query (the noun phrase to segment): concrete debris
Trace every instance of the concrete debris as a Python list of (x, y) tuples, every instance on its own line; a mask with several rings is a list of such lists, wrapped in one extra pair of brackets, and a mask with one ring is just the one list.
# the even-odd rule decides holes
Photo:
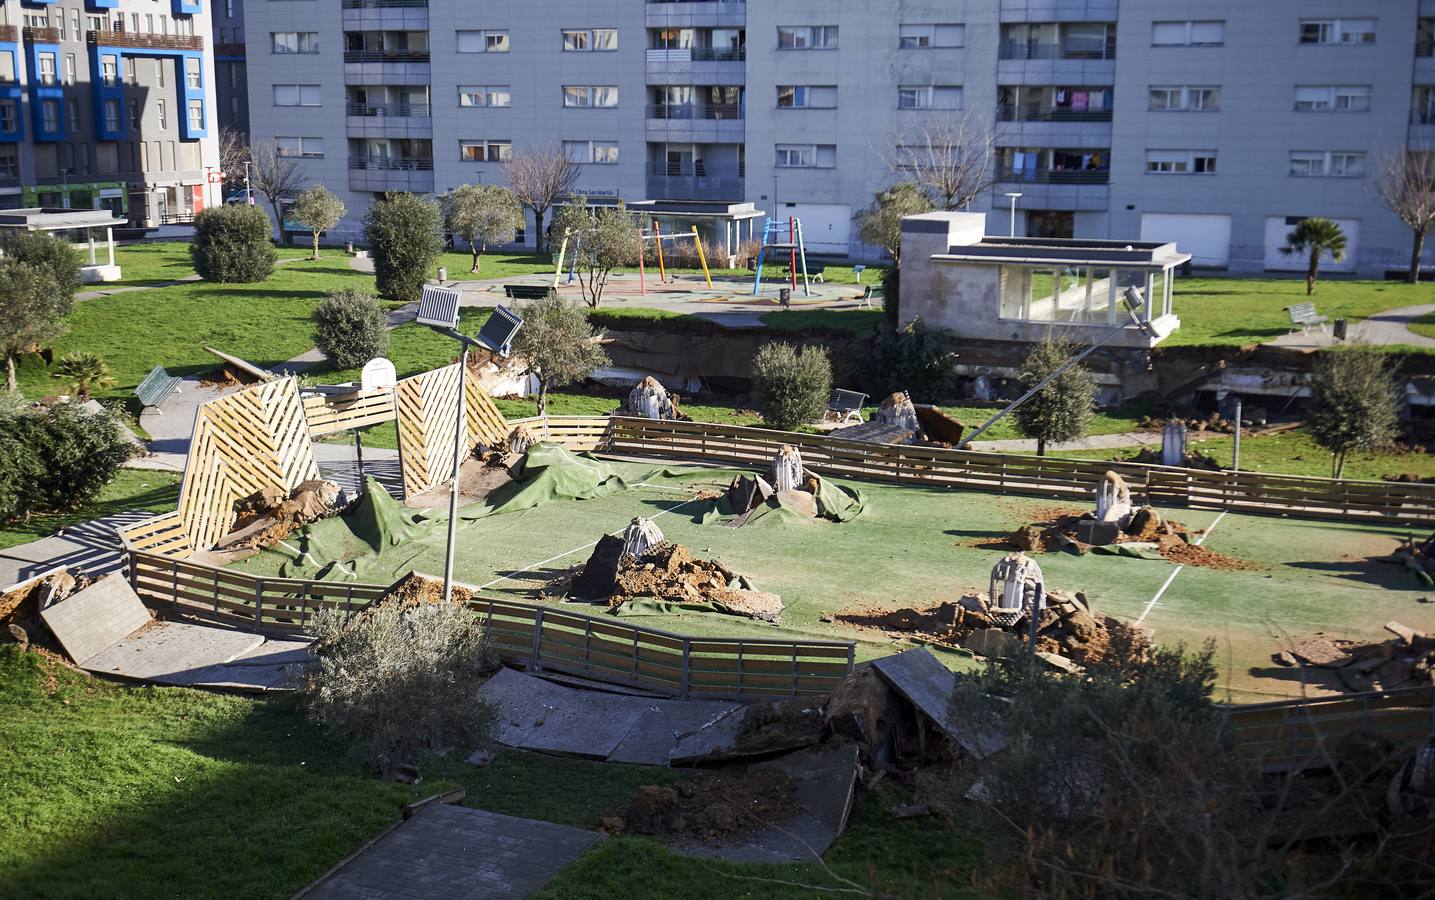
[(633, 387), (625, 403), (618, 411), (619, 415), (658, 420), (691, 420), (679, 408), (677, 397), (668, 393), (661, 383), (651, 376), (647, 376)]
[(1096, 493), (1096, 507), (1094, 519), (1084, 519), (1077, 525), (1077, 538), (1084, 543), (1095, 545), (1105, 545), (1117, 542), (1131, 520), (1134, 512), (1131, 502), (1130, 490), (1122, 476), (1113, 471), (1107, 471)]
[(1247, 570), (1255, 567), (1252, 563), (1210, 550), (1196, 543), (1200, 535), (1178, 522), (1164, 519), (1155, 508), (1144, 506), (1128, 511), (1125, 526), (1118, 527), (1115, 522), (1103, 522), (1091, 514), (1056, 512), (1046, 521), (1020, 527), (1001, 541), (979, 544), (983, 547), (1010, 547), (1026, 552), (1048, 552), (1065, 551), (1083, 554), (1088, 552), (1109, 553), (1142, 557), (1159, 556), (1181, 565), (1230, 570)]
[[(652, 521), (635, 519), (622, 539), (607, 535), (600, 539), (586, 565), (574, 578), (566, 593), (572, 599), (587, 602), (606, 602), (609, 607), (616, 609), (635, 601), (681, 604), (706, 605), (714, 611), (777, 623), (783, 605), (779, 595), (754, 589), (750, 582), (717, 561), (694, 558), (686, 546), (666, 543)], [(628, 551), (629, 547), (639, 548), (649, 547), (636, 555)]]
[(1273, 661), (1282, 666), (1301, 665), (1317, 677), (1324, 672), (1335, 677), (1321, 679), (1322, 684), (1334, 688), (1360, 692), (1435, 684), (1435, 634), (1419, 631), (1398, 622), (1388, 622), (1385, 627), (1394, 637), (1380, 642), (1360, 642), (1319, 636), (1299, 643), (1272, 656)]
[[(1423, 587), (1435, 586), (1435, 533), (1421, 542), (1410, 534), (1391, 555), (1377, 558), (1381, 561), (1401, 565), (1408, 569), (1419, 584)], [(1422, 598), (1424, 603), (1430, 601)]]
[(616, 578), (624, 547), (623, 538), (606, 533), (599, 540), (583, 568), (570, 585), (567, 595), (573, 599), (585, 602), (600, 602), (614, 595), (617, 589)]
[(667, 544), (661, 531), (651, 518), (635, 517), (625, 529), (622, 538), (623, 542), (622, 553), (637, 558), (658, 550)]
[(909, 431), (919, 439), (924, 437), (916, 410), (910, 398), (906, 393), (897, 391), (881, 401), (873, 415), (871, 421), (877, 424), (895, 427)]
[(804, 470), (800, 453), (795, 446), (785, 444), (780, 446), (769, 467), (768, 479), (776, 492), (799, 490), (803, 482)]

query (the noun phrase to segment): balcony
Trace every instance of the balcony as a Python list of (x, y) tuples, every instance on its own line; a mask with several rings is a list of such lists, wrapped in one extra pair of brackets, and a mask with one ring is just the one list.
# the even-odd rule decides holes
[(394, 191), (406, 191), (420, 193), (431, 193), (434, 188), (433, 161), (432, 157), (380, 157), (350, 156), (349, 161), (349, 185), (351, 190), (375, 192)]
[(204, 39), (200, 36), (155, 34), (147, 33), (130, 33), (118, 30), (91, 30), (86, 32), (87, 44), (108, 47), (181, 51), (202, 51), (204, 47)]
[(1070, 184), (1077, 185), (1109, 183), (1110, 175), (1109, 169), (1053, 169), (1041, 167), (1014, 169), (1010, 167), (997, 167), (996, 180), (1001, 183), (1032, 184)]
[(343, 0), (342, 9), (399, 9), (422, 8), (427, 9), (429, 5), (428, 0)]
[(1016, 40), (1007, 40), (999, 44), (999, 59), (1006, 60), (1114, 60), (1116, 56), (1114, 41), (1106, 44), (1084, 43), (1052, 43)]
[(59, 28), (47, 27), (27, 27), (23, 29), (25, 43), (58, 43), (62, 40)]
[(1046, 108), (1024, 105), (999, 104), (997, 110), (998, 121), (1009, 122), (1109, 122), (1112, 118), (1112, 109), (1074, 111), (1070, 109), (1054, 108)]
[(427, 139), (432, 137), (431, 109), (429, 105), (402, 102), (386, 103), (359, 103), (351, 102), (346, 105), (346, 122), (348, 137), (355, 138)]
[(745, 66), (746, 48), (735, 48), (693, 47), (695, 48), (650, 49), (645, 52), (647, 83), (651, 85), (743, 85), (746, 79)]
[(343, 0), (341, 17), (344, 31), (427, 31), (429, 27), (429, 0)]
[(345, 50), (343, 57), (345, 63), (428, 63), (430, 59), (430, 52), (426, 50)]
[(745, 138), (744, 110), (740, 104), (688, 104), (680, 105), (660, 104), (648, 106), (646, 110), (646, 136), (648, 141), (676, 143), (742, 143)]
[(746, 3), (733, 0), (651, 0), (646, 5), (646, 28), (666, 28), (741, 27), (746, 25)]
[(351, 117), (382, 117), (415, 118), (427, 119), (431, 117), (431, 109), (428, 104), (398, 103), (381, 103), (375, 104), (355, 103), (351, 102), (346, 105), (346, 114)]
[(20, 39), (20, 30), (17, 26), (11, 25), (0, 25), (0, 42), (17, 43)]
[(742, 199), (744, 194), (744, 166), (704, 166), (700, 164), (655, 163), (648, 166), (646, 184), (647, 194), (651, 199), (684, 200), (736, 201)]

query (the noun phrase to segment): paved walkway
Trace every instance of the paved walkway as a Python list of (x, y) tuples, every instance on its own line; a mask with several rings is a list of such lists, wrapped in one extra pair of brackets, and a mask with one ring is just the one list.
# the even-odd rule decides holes
[[(1346, 343), (1361, 342), (1378, 346), (1404, 345), (1422, 347), (1435, 347), (1435, 339), (1411, 332), (1408, 326), (1421, 317), (1435, 312), (1435, 304), (1425, 304), (1381, 311), (1363, 321), (1349, 323)], [(1324, 329), (1314, 328), (1307, 332), (1298, 331), (1267, 341), (1267, 346), (1312, 350), (1341, 344), (1333, 336), (1331, 322)]]
[(95, 579), (122, 567), (122, 546), (115, 529), (150, 517), (152, 513), (141, 511), (129, 511), (74, 525), (60, 530), (54, 535), (0, 550), (0, 591), (64, 566), (73, 570), (83, 570)]
[[(1161, 446), (1161, 435), (1159, 431), (1121, 433), (1090, 436), (1073, 441), (1048, 444), (1047, 451), (1112, 449), (1130, 447)], [(1003, 439), (990, 441), (982, 440), (973, 442), (968, 449), (976, 451), (1025, 453), (1034, 453), (1038, 447), (1035, 439)]]

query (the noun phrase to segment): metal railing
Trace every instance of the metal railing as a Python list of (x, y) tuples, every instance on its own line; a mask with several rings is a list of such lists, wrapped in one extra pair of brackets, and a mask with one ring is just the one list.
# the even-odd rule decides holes
[(1111, 44), (1104, 47), (1075, 47), (1070, 44), (1009, 40), (1001, 42), (999, 49), (999, 58), (1005, 60), (1048, 60), (1063, 59), (1112, 60), (1116, 58), (1115, 48)]
[(1107, 184), (1110, 179), (1109, 169), (1084, 170), (1078, 169), (1051, 169), (1043, 167), (1014, 169), (1010, 167), (998, 167), (996, 174), (996, 181), (1006, 183), (1087, 184)]
[(394, 8), (425, 8), (429, 6), (428, 0), (342, 0), (342, 9), (371, 9)]
[(647, 119), (674, 120), (691, 120), (696, 119), (719, 120), (739, 120), (744, 118), (743, 107), (739, 104), (706, 105), (690, 104), (679, 105), (660, 104), (647, 106)]
[(429, 63), (431, 53), (427, 50), (345, 50), (343, 56), (343, 62), (348, 63)]
[(1021, 104), (999, 104), (997, 110), (998, 121), (1062, 121), (1083, 122), (1110, 121), (1112, 117), (1112, 109), (1088, 110), (1075, 110), (1063, 108), (1054, 108)]
[(746, 47), (740, 48), (695, 47), (690, 48), (692, 61), (746, 61)]
[(418, 104), (402, 102), (396, 103), (361, 103), (351, 102), (346, 105), (346, 112), (347, 116), (371, 117), (431, 118), (431, 107), (427, 104)]
[(674, 177), (707, 177), (740, 178), (745, 176), (745, 165), (707, 165), (700, 163), (675, 163), (653, 162), (648, 164), (647, 174), (651, 176)]
[(103, 46), (124, 47), (143, 49), (157, 49), (202, 51), (204, 47), (204, 40), (201, 36), (187, 35), (170, 35), (146, 33), (132, 33), (119, 30), (91, 30), (86, 33), (87, 43)]
[(350, 156), (349, 161), (349, 168), (355, 170), (417, 171), (431, 171), (433, 167), (433, 158), (407, 157), (376, 157)]

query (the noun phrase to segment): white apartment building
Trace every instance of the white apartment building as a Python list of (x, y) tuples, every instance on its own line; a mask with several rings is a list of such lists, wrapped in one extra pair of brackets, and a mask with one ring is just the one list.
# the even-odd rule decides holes
[(995, 186), (976, 206), (990, 212), (989, 233), (1006, 233), (1014, 199), (1017, 235), (1174, 241), (1198, 266), (1245, 272), (1300, 268), (1278, 251), (1290, 226), (1304, 216), (1327, 216), (1344, 225), (1352, 252), (1329, 269), (1379, 276), (1408, 262), (1409, 232), (1373, 195), (1369, 178), (1380, 153), (1435, 142), (1435, 0), (1209, 0), (946, 0), (785, 0), (771, 3), (616, 0), (536, 0), (464, 5), (443, 0), (257, 0), (245, 10), (252, 137), (303, 158), (307, 176), (342, 195), (351, 212), (338, 237), (355, 237), (364, 210), (376, 194), (394, 189), (436, 194), (467, 182), (502, 182), (502, 160), (525, 145), (561, 145), (584, 165), (577, 191), (596, 199), (753, 205), (771, 216), (800, 216), (811, 252), (870, 257), (878, 252), (858, 242), (851, 217), (893, 180), (892, 151), (939, 118), (973, 117), (996, 130)]

